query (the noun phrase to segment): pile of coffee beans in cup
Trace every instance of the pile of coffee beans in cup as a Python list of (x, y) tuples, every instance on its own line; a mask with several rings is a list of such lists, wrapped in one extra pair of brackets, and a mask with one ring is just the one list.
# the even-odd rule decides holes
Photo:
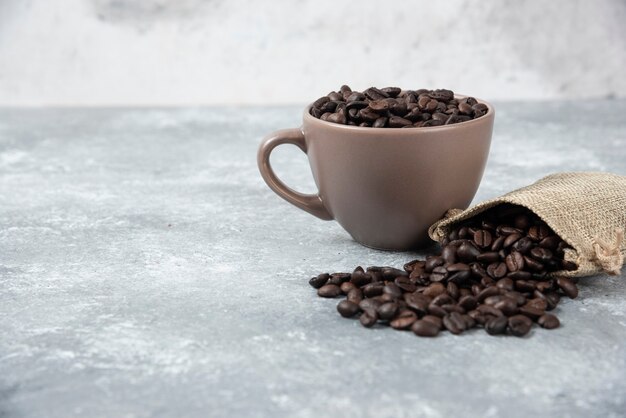
[(370, 87), (362, 92), (354, 91), (347, 85), (342, 85), (338, 92), (334, 91), (316, 100), (310, 110), (310, 115), (325, 121), (345, 125), (380, 128), (397, 128), (428, 127), (455, 124), (481, 117), (488, 112), (488, 107), (484, 104), (471, 97), (455, 98), (453, 91), (445, 89), (429, 90), (425, 89), (413, 90), (403, 90), (397, 87), (387, 87), (379, 89), (375, 87)]
[(445, 329), (455, 335), (480, 326), (490, 335), (526, 336), (535, 323), (546, 330), (559, 327), (560, 321), (552, 312), (557, 306), (562, 296), (576, 299), (578, 292), (575, 280), (560, 276), (554, 277), (551, 272), (576, 269), (576, 265), (564, 259), (564, 250), (570, 247), (539, 218), (527, 209), (512, 205), (501, 205), (457, 225), (442, 242), (438, 254), (406, 263), (402, 269), (391, 267), (357, 267), (350, 273), (323, 273), (310, 279), (309, 284), (316, 289), (319, 296), (325, 298), (346, 297), (336, 307), (340, 315), (347, 318), (357, 317), (364, 327), (371, 327), (376, 324), (387, 325), (398, 330), (412, 330), (417, 336), (434, 337)]

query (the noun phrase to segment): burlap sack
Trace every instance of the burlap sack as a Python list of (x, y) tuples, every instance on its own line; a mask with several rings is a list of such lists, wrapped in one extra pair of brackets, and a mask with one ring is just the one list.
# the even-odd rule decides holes
[(444, 218), (430, 227), (429, 234), (432, 239), (440, 241), (447, 235), (451, 226), (458, 222), (472, 217), (488, 209), (503, 203), (509, 203), (523, 206), (531, 210), (550, 226), (560, 237), (574, 248), (565, 251), (565, 259), (577, 263), (577, 270), (556, 272), (555, 275), (583, 277), (603, 272), (615, 275), (620, 273), (626, 252), (626, 243), (624, 239), (624, 230), (626, 226), (626, 177), (608, 173), (580, 173), (560, 173), (547, 176), (533, 184), (516, 190), (497, 198), (483, 202), (466, 210), (452, 209), (447, 212)]

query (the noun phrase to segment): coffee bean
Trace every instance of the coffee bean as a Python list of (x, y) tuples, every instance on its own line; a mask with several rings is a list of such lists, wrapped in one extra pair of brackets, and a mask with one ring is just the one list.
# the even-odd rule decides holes
[(566, 296), (574, 300), (578, 295), (578, 289), (576, 285), (569, 279), (561, 276), (556, 279), (556, 283)]
[(309, 284), (316, 289), (318, 289), (325, 285), (328, 281), (330, 277), (331, 276), (327, 273), (322, 273), (324, 274), (319, 274), (318, 276), (314, 277), (309, 280)]
[(544, 314), (544, 311), (531, 306), (526, 305), (519, 308), (519, 313), (528, 317), (533, 320), (537, 320), (538, 318)]
[(418, 319), (415, 313), (409, 310), (404, 310), (399, 313), (397, 317), (390, 322), (390, 326), (395, 329), (402, 330), (410, 328), (413, 323)]
[(355, 303), (358, 304), (363, 300), (363, 295), (361, 290), (356, 288), (349, 291), (346, 297), (347, 300)]
[(463, 332), (466, 328), (466, 324), (462, 316), (457, 312), (452, 312), (452, 313), (443, 317), (443, 324), (445, 328), (453, 334), (457, 335)]
[(513, 272), (521, 270), (524, 268), (524, 259), (522, 254), (516, 251), (512, 251), (509, 255), (506, 256), (505, 261), (507, 268), (510, 272)]
[(366, 312), (364, 312), (360, 315), (359, 320), (363, 327), (369, 328), (373, 326), (377, 321), (377, 317), (376, 316)]
[(520, 239), (523, 237), (520, 233), (513, 233), (511, 234), (506, 236), (506, 237), (503, 243), (503, 248), (507, 248), (511, 246)]
[(514, 289), (514, 283), (512, 279), (508, 277), (506, 277), (501, 279), (496, 282), (496, 286), (500, 289), (508, 291), (510, 291)]
[[(347, 298), (336, 306), (342, 316), (350, 317), (362, 312), (359, 317), (362, 324), (371, 328), (379, 319), (397, 329), (407, 329), (416, 324), (417, 333), (437, 333), (443, 327), (457, 334), (479, 325), (484, 326), (489, 334), (509, 333), (517, 336), (527, 335), (534, 320), (546, 328), (558, 326), (558, 318), (545, 312), (556, 307), (560, 299), (559, 292), (575, 298), (578, 290), (575, 281), (564, 277), (552, 278), (551, 273), (566, 267), (576, 269), (575, 263), (567, 264), (563, 258), (568, 245), (535, 215), (525, 209), (511, 205), (500, 205), (454, 226), (442, 241), (440, 254), (406, 263), (401, 269), (386, 266), (356, 267), (352, 273), (323, 273), (311, 279), (309, 284), (318, 289), (319, 296), (332, 297), (345, 294)], [(402, 99), (404, 105), (416, 106), (404, 92), (392, 98), (376, 99), (385, 104), (388, 100)], [(346, 102), (329, 100), (322, 107), (336, 106), (337, 112), (345, 111)], [(429, 106), (433, 98), (423, 91), (418, 99)], [(343, 88), (340, 92), (343, 98), (354, 94)], [(389, 103), (384, 110), (388, 116), (394, 105)]]
[(546, 329), (552, 329), (556, 328), (560, 326), (560, 322), (558, 318), (552, 314), (546, 313), (541, 316), (537, 321), (540, 326)]
[(443, 308), (435, 304), (431, 303), (428, 307), (428, 308), (427, 312), (432, 315), (435, 316), (442, 318), (449, 313)]
[(318, 289), (318, 296), (326, 298), (333, 298), (338, 296), (341, 294), (341, 290), (339, 286), (332, 284), (327, 284)]
[(457, 255), (460, 260), (467, 263), (475, 260), (477, 256), (481, 254), (480, 250), (472, 243), (467, 241), (462, 243), (459, 247), (457, 251)]
[(479, 230), (474, 233), (474, 235), (473, 239), (476, 244), (477, 245), (482, 248), (490, 247), (492, 243), (492, 236), (490, 232), (486, 230)]
[[(495, 304), (493, 308), (499, 309), (504, 315), (509, 316), (514, 315), (518, 312), (518, 308), (516, 303), (513, 299), (505, 298)], [(519, 308), (520, 313), (524, 313)]]
[(422, 320), (430, 322), (436, 325), (438, 329), (442, 329), (443, 325), (442, 318), (437, 316), (431, 315), (426, 315), (421, 318), (421, 320)]
[(363, 293), (365, 297), (370, 298), (381, 295), (383, 292), (384, 284), (380, 282), (374, 282), (376, 283), (371, 283), (363, 287)]
[(546, 238), (551, 235), (551, 231), (547, 226), (543, 225), (537, 225), (530, 227), (528, 233), (528, 237), (532, 240), (536, 242), (538, 242)]
[(505, 333), (508, 323), (508, 318), (505, 316), (501, 316), (499, 317), (494, 317), (488, 320), (485, 324), (485, 330), (491, 335), (497, 335)]
[(523, 336), (527, 334), (530, 330), (532, 326), (532, 321), (524, 315), (515, 315), (508, 318), (508, 327), (512, 335), (519, 336)]
[(422, 319), (416, 321), (412, 324), (411, 329), (416, 335), (424, 337), (434, 337), (438, 335), (440, 331), (440, 327), (439, 327), (434, 323), (430, 321)]
[(490, 264), (487, 268), (487, 274), (491, 277), (495, 279), (498, 279), (504, 277), (507, 273), (507, 265), (503, 262), (498, 262)]
[(527, 237), (522, 237), (514, 243), (511, 247), (514, 250), (522, 254), (525, 254), (532, 249), (533, 245), (533, 243), (531, 239)]
[(460, 298), (458, 303), (465, 311), (469, 311), (473, 309), (477, 306), (477, 301), (475, 297), (468, 295)]
[(352, 290), (357, 288), (356, 287), (353, 283), (349, 282), (345, 282), (340, 285), (341, 292), (346, 295)]
[(393, 283), (389, 283), (383, 287), (383, 293), (384, 293), (388, 294), (394, 298), (398, 298), (402, 295), (402, 291), (398, 286)]
[(348, 300), (342, 300), (337, 306), (337, 310), (340, 314), (342, 316), (348, 318), (346, 317), (351, 317), (357, 314), (360, 310), (358, 304), (355, 303)]
[(455, 300), (458, 300), (460, 293), (458, 286), (453, 282), (449, 282), (446, 287), (447, 294), (452, 298)]
[(454, 264), (456, 263), (456, 249), (454, 246), (448, 245), (443, 248), (441, 253), (441, 257), (445, 263)]
[(505, 239), (506, 241), (506, 236), (500, 236), (494, 240), (491, 246), (491, 251), (496, 252), (500, 251), (503, 248), (504, 244)]
[(551, 259), (553, 255), (551, 251), (549, 249), (540, 247), (535, 247), (530, 251), (530, 255), (535, 259), (541, 262), (545, 262), (550, 260)]
[(378, 307), (377, 312), (379, 319), (386, 320), (392, 319), (394, 317), (398, 310), (398, 304), (394, 302), (390, 302), (382, 304)]

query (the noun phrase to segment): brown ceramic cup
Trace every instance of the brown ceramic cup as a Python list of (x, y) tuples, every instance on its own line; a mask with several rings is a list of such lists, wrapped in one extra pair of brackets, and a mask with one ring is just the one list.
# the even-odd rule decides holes
[[(258, 151), (258, 165), (262, 176), (269, 187), (283, 199), (323, 220), (336, 220), (357, 242), (372, 248), (390, 250), (406, 250), (419, 248), (429, 244), (427, 232), (430, 225), (441, 217), (450, 208), (466, 208), (472, 200), (480, 183), (489, 153), (495, 113), (493, 107), (484, 101), (478, 100), (488, 106), (487, 114), (479, 118), (452, 125), (402, 129), (361, 127), (337, 124), (320, 120), (309, 114), (310, 105), (304, 110), (302, 127), (277, 131), (265, 137)], [(307, 154), (315, 182), (319, 190), (318, 194), (302, 194), (285, 185), (275, 174), (270, 164), (270, 154), (275, 147), (282, 144), (294, 144)]]

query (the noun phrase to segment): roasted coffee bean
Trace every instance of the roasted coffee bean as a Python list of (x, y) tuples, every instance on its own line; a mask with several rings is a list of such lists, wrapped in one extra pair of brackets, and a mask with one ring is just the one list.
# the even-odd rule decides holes
[(337, 310), (340, 314), (342, 316), (348, 318), (346, 317), (351, 317), (357, 314), (360, 310), (358, 304), (355, 303), (348, 300), (342, 300), (337, 306)]
[(412, 280), (408, 277), (402, 276), (398, 276), (394, 281), (395, 285), (403, 291), (403, 292), (408, 293), (413, 293), (417, 288), (415, 284), (410, 281)]
[(500, 260), (500, 256), (499, 256), (498, 252), (487, 252), (481, 254), (476, 257), (477, 261), (488, 264), (496, 262)]
[(508, 323), (508, 318), (505, 316), (501, 316), (497, 317), (493, 317), (485, 323), (485, 329), (487, 333), (491, 335), (495, 335), (504, 334), (506, 330)]
[(513, 272), (521, 270), (524, 268), (524, 259), (522, 254), (516, 251), (512, 251), (509, 255), (506, 256), (505, 261), (507, 268), (510, 272)]
[(478, 302), (481, 303), (488, 297), (493, 296), (499, 295), (500, 291), (497, 287), (491, 286), (492, 287), (487, 287), (482, 290), (476, 297)]
[(474, 233), (474, 235), (473, 239), (476, 244), (477, 245), (482, 248), (490, 247), (492, 243), (492, 236), (490, 232), (486, 230), (479, 230)]
[(547, 299), (537, 298), (535, 298), (528, 301), (525, 306), (535, 309), (539, 310), (544, 311), (548, 309), (548, 304)]
[(368, 273), (366, 273), (362, 271), (356, 271), (352, 273), (350, 281), (351, 281), (355, 286), (360, 287), (364, 286), (372, 282), (372, 275)]
[(506, 241), (506, 236), (500, 236), (494, 240), (491, 246), (491, 251), (496, 252), (500, 251), (503, 247), (505, 239)]
[(363, 295), (361, 290), (356, 288), (349, 291), (346, 297), (347, 300), (355, 303), (358, 304), (363, 300)]
[(542, 315), (544, 314), (544, 311), (528, 305), (526, 305), (519, 308), (519, 313), (526, 316), (535, 321)]
[(532, 326), (532, 321), (527, 317), (523, 315), (515, 315), (508, 318), (508, 328), (512, 335), (519, 336), (523, 336), (527, 334), (530, 330)]
[(553, 255), (551, 251), (549, 249), (540, 247), (536, 247), (532, 249), (531, 248), (530, 253), (531, 257), (541, 262), (545, 262), (550, 260), (551, 259)]
[(533, 271), (542, 271), (545, 269), (544, 268), (543, 264), (530, 257), (526, 256), (524, 256), (524, 260), (525, 266), (529, 269)]
[(503, 262), (498, 262), (490, 264), (487, 268), (487, 274), (491, 277), (495, 279), (498, 279), (503, 277), (506, 276), (507, 272), (508, 272), (506, 264)]
[(383, 287), (383, 293), (389, 294), (390, 296), (394, 298), (398, 298), (402, 295), (402, 291), (398, 286), (393, 283), (389, 283)]
[(528, 233), (528, 237), (532, 240), (536, 242), (539, 242), (552, 234), (552, 232), (547, 226), (543, 225), (536, 225), (531, 227), (530, 226)]
[(422, 294), (431, 298), (433, 298), (442, 294), (446, 292), (446, 286), (445, 286), (441, 283), (431, 283), (422, 293)]
[[(515, 271), (508, 274), (507, 277), (513, 280), (529, 280), (532, 278), (532, 274), (530, 272), (524, 271)], [(526, 265), (525, 261), (524, 264)]]
[(451, 264), (455, 264), (457, 259), (456, 254), (456, 249), (453, 245), (448, 245), (443, 248), (441, 253), (441, 257), (445, 263)]
[(410, 328), (417, 319), (417, 317), (415, 313), (409, 310), (405, 310), (398, 313), (396, 318), (390, 321), (389, 325), (395, 329), (402, 330)]
[(506, 236), (506, 237), (503, 243), (503, 248), (507, 248), (511, 246), (515, 243), (520, 239), (523, 238), (521, 234), (516, 232)]
[(475, 309), (478, 311), (482, 314), (485, 315), (489, 315), (499, 317), (505, 315), (500, 310), (492, 306), (488, 305), (480, 305)]
[(574, 300), (578, 295), (578, 289), (576, 285), (569, 279), (561, 276), (556, 279), (556, 283), (566, 296)]
[(453, 282), (449, 282), (446, 287), (447, 294), (452, 298), (455, 300), (458, 300), (460, 293), (458, 286)]
[(432, 315), (443, 318), (444, 316), (448, 314), (448, 312), (440, 306), (431, 303), (428, 307), (428, 308), (427, 312)]
[(356, 289), (356, 287), (353, 283), (349, 282), (345, 282), (340, 285), (340, 288), (343, 294), (347, 295), (351, 290)]
[(557, 235), (552, 235), (545, 238), (539, 242), (539, 246), (551, 250), (556, 250), (561, 240)]
[[(484, 326), (488, 333), (499, 334), (506, 333), (521, 336), (528, 333), (534, 320), (546, 328), (559, 326), (557, 318), (545, 312), (558, 306), (560, 292), (576, 298), (578, 290), (574, 280), (563, 277), (553, 278), (549, 273), (565, 268), (576, 269), (576, 265), (563, 259), (567, 244), (536, 216), (525, 209), (511, 205), (500, 205), (454, 226), (442, 241), (440, 253), (421, 260), (410, 261), (400, 269), (384, 266), (358, 267), (351, 273), (323, 273), (309, 280), (321, 296), (332, 297), (345, 294), (347, 298), (336, 306), (342, 316), (350, 317), (362, 312), (359, 318), (363, 326), (372, 326), (379, 320), (397, 329), (409, 329), (414, 323), (418, 333), (436, 333), (444, 327), (454, 333), (460, 333), (477, 325)], [(385, 103), (393, 98), (382, 98), (379, 105), (387, 118), (394, 105)], [(346, 109), (346, 102), (330, 100), (320, 105), (326, 107), (335, 105), (339, 112)], [(403, 105), (417, 106), (404, 92), (394, 97), (403, 100)], [(418, 99), (428, 107), (433, 99), (423, 91)], [(341, 97), (350, 97), (353, 93), (342, 87)], [(423, 322), (430, 322), (431, 330), (427, 330)]]
[(327, 284), (334, 284), (339, 286), (343, 283), (348, 281), (351, 277), (351, 273), (334, 273), (332, 274), (331, 274)]
[(430, 276), (430, 280), (433, 282), (441, 282), (448, 278), (448, 272), (445, 267), (441, 266), (439, 266), (434, 268)]
[[(470, 106), (471, 101), (464, 100), (460, 101), (456, 100), (452, 91), (443, 89), (435, 90), (427, 90), (423, 89), (403, 92), (397, 87), (387, 87), (380, 89), (373, 87), (366, 89), (363, 93), (350, 90), (349, 86), (344, 86), (337, 92), (333, 91), (326, 96), (320, 98), (312, 104), (310, 114), (317, 118), (334, 123), (378, 127), (407, 127), (436, 126), (463, 122), (474, 118), (478, 118), (488, 113), (488, 107), (480, 102)], [(378, 113), (386, 118), (390, 115), (382, 115), (387, 112), (400, 119), (385, 119), (377, 120), (369, 112)], [(405, 119), (412, 123), (406, 125)], [(368, 106), (368, 111), (361, 113)], [(359, 112), (351, 111), (360, 108)]]
[(422, 319), (416, 321), (412, 324), (411, 329), (416, 335), (424, 337), (434, 337), (438, 335), (440, 331), (440, 327), (434, 323), (430, 321)]
[(381, 282), (375, 282), (367, 285), (363, 287), (363, 293), (365, 297), (370, 298), (381, 295), (383, 292), (384, 284)]
[(522, 237), (514, 243), (511, 247), (514, 250), (522, 254), (526, 254), (527, 253), (532, 249), (533, 245), (533, 243), (531, 239), (527, 237)]
[(457, 251), (457, 256), (460, 261), (467, 263), (471, 262), (475, 260), (477, 256), (481, 254), (480, 250), (473, 243), (469, 241), (464, 241), (459, 247)]
[(379, 117), (373, 122), (372, 127), (377, 128), (382, 128), (386, 127), (388, 122), (388, 118), (386, 117)]
[(459, 334), (466, 330), (466, 324), (463, 318), (460, 313), (456, 312), (452, 312), (452, 313), (443, 317), (443, 324), (445, 328), (449, 331), (454, 334)]
[(341, 294), (341, 290), (339, 286), (332, 284), (327, 284), (318, 289), (318, 296), (326, 298), (333, 298), (338, 296)]
[(552, 329), (556, 328), (560, 326), (560, 322), (558, 318), (552, 314), (546, 313), (541, 316), (537, 321), (540, 326), (546, 329)]
[[(499, 309), (504, 315), (508, 316), (515, 315), (518, 311), (517, 303), (513, 300), (505, 297), (505, 298), (501, 300), (494, 305), (493, 304), (494, 308)], [(524, 313), (519, 308), (520, 313)]]
[(398, 311), (398, 304), (394, 302), (387, 302), (389, 303), (384, 303), (378, 307), (377, 312), (379, 319), (384, 320), (390, 320), (395, 316)]
[(439, 330), (443, 328), (443, 325), (442, 318), (437, 316), (431, 315), (426, 315), (421, 318), (421, 319), (425, 321), (431, 322), (437, 326)]
[(364, 312), (360, 315), (359, 320), (363, 327), (369, 328), (373, 326), (377, 321), (377, 317), (367, 312)]
[(500, 289), (507, 291), (510, 291), (514, 289), (514, 283), (512, 279), (508, 277), (506, 277), (501, 279), (496, 282), (496, 286)]
[(439, 256), (431, 256), (426, 259), (425, 266), (424, 268), (426, 272), (431, 273), (435, 267), (442, 266), (445, 262), (443, 258)]
[(477, 305), (477, 300), (474, 296), (468, 295), (467, 295), (460, 298), (458, 304), (466, 311), (474, 310)]
[(318, 289), (325, 285), (328, 281), (330, 277), (331, 276), (327, 273), (322, 273), (324, 274), (319, 274), (318, 276), (314, 277), (309, 280), (309, 284), (316, 289)]

